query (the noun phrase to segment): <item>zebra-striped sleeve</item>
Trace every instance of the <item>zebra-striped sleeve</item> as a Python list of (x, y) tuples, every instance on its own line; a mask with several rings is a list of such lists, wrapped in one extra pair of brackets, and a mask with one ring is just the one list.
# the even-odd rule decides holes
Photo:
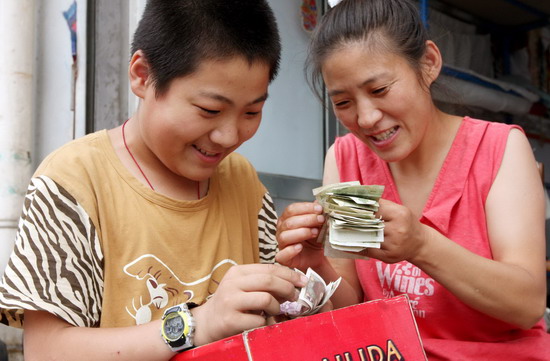
[(23, 310), (40, 310), (49, 312), (76, 326), (95, 326), (99, 324), (103, 291), (103, 256), (98, 236), (91, 220), (87, 213), (69, 193), (48, 177), (42, 176), (32, 179), (25, 199), (23, 212), (19, 224), (14, 248), (0, 285), (0, 306), (2, 310), (2, 322), (15, 326), (21, 326)]
[(259, 251), (260, 259), (260, 263), (275, 263), (275, 258), (278, 248), (276, 237), (276, 229), (277, 215), (271, 198), (268, 192), (266, 192), (262, 200), (263, 204), (258, 216)]

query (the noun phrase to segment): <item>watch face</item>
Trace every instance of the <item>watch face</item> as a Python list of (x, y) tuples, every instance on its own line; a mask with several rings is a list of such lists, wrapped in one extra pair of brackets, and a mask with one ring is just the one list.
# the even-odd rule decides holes
[(185, 328), (185, 324), (182, 317), (178, 313), (168, 314), (164, 322), (163, 326), (165, 337), (172, 341), (180, 339), (184, 332)]

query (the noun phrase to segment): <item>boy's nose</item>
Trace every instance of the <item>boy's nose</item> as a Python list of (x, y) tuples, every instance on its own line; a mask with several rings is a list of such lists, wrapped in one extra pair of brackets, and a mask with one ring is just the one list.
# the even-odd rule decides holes
[(225, 148), (230, 148), (237, 144), (239, 140), (239, 133), (236, 121), (230, 120), (224, 120), (222, 124), (214, 129), (211, 133), (210, 137), (213, 142), (220, 145)]

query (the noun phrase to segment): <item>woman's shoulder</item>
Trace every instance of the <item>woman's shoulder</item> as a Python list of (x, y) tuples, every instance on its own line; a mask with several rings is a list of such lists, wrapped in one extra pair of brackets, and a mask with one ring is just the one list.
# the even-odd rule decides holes
[(473, 167), (478, 170), (472, 174), (483, 175), (489, 175), (489, 179), (493, 180), (500, 168), (506, 149), (510, 149), (513, 154), (519, 146), (524, 148), (528, 142), (523, 130), (519, 125), (483, 120), (466, 117), (464, 119), (464, 128), (462, 132), (462, 147), (464, 153), (473, 152), (475, 156)]
[(501, 122), (485, 120), (474, 118), (467, 116), (463, 117), (463, 123), (468, 127), (483, 128), (491, 134), (507, 134), (513, 129), (517, 129), (523, 132), (523, 129), (519, 125), (513, 124), (509, 124)]
[(463, 142), (470, 143), (469, 146), (473, 146), (474, 141), (481, 149), (486, 148), (493, 151), (499, 153), (502, 151), (508, 140), (510, 135), (517, 136), (525, 138), (525, 134), (522, 128), (518, 125), (486, 120), (477, 119), (469, 117), (464, 117), (461, 131), (462, 137), (459, 136), (458, 139), (462, 139)]
[(335, 138), (334, 146), (338, 147), (354, 145), (359, 144), (363, 144), (356, 136), (351, 133), (347, 133), (347, 134), (339, 136)]
[(363, 153), (368, 150), (368, 148), (365, 143), (364, 143), (354, 135), (352, 133), (348, 133), (341, 136), (336, 137), (334, 142), (331, 147), (334, 152), (337, 159), (343, 154), (347, 155), (352, 154)]

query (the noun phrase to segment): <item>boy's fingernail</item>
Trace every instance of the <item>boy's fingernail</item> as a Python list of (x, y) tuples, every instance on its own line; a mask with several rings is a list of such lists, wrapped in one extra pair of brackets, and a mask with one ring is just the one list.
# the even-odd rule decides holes
[(316, 228), (312, 228), (311, 231), (312, 235), (316, 236), (319, 232), (320, 231)]
[(324, 223), (324, 216), (320, 215), (318, 215), (317, 218), (318, 222), (322, 223), (323, 221)]
[(314, 208), (315, 211), (320, 212), (323, 210), (322, 206), (320, 205), (315, 205)]

